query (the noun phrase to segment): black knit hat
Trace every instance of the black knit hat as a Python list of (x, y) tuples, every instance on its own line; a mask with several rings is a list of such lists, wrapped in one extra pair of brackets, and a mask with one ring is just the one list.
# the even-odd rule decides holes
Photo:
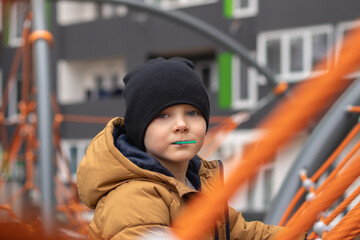
[(205, 119), (207, 126), (209, 122), (210, 108), (209, 99), (204, 84), (193, 69), (194, 65), (190, 60), (178, 57), (167, 59), (159, 58), (153, 59), (129, 72), (124, 78), (125, 86), (125, 100), (126, 104), (125, 121), (125, 128), (128, 135), (133, 144), (145, 151), (144, 140), (145, 131), (147, 127), (154, 118), (163, 110), (174, 105), (181, 104), (190, 104), (197, 108)]

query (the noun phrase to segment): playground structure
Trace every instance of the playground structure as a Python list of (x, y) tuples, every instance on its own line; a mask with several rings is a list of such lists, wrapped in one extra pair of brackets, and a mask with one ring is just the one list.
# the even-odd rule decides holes
[[(252, 176), (261, 165), (265, 159), (270, 159), (278, 147), (291, 137), (293, 133), (300, 130), (308, 120), (331, 103), (350, 82), (340, 81), (344, 76), (358, 68), (360, 50), (356, 43), (360, 40), (360, 32), (356, 31), (345, 43), (339, 62), (324, 76), (304, 82), (290, 95), (260, 127), (265, 129), (268, 133), (255, 144), (265, 150), (260, 153), (253, 148), (249, 148), (247, 152), (243, 155), (241, 163), (232, 175), (228, 177), (224, 187), (215, 190), (219, 194), (206, 193), (217, 197), (207, 201), (201, 199), (195, 200), (175, 223), (175, 235), (180, 239), (201, 239), (201, 235), (212, 223), (220, 210), (215, 206), (223, 205), (231, 195), (244, 181)], [(278, 239), (292, 239), (301, 232), (310, 230), (315, 222), (322, 227), (315, 227), (309, 238), (315, 238), (322, 235), (323, 239), (352, 239), (359, 234), (359, 229), (356, 219), (358, 215), (358, 205), (351, 209), (333, 229), (329, 229), (328, 225), (359, 194), (358, 188), (328, 216), (318, 219), (318, 214), (324, 211), (343, 194), (349, 185), (355, 181), (359, 175), (359, 147), (357, 143), (344, 159), (321, 186), (316, 187), (315, 183), (324, 172), (331, 165), (342, 150), (358, 133), (359, 125), (354, 117), (347, 124), (347, 130), (354, 128), (331, 156), (311, 179), (303, 171), (301, 176), (304, 184), (289, 205), (288, 209), (282, 218), (280, 224), (289, 226)], [(23, 69), (24, 75), (22, 96), (23, 100), (19, 106), (21, 121), (10, 143), (7, 143), (7, 137), (3, 114), (0, 122), (3, 148), (5, 149), (2, 164), (3, 177), (15, 162), (22, 144), (25, 144), (25, 158), (27, 170), (26, 183), (9, 201), (7, 205), (1, 205), (1, 209), (7, 211), (13, 219), (21, 222), (11, 210), (11, 203), (27, 191), (34, 189), (38, 191), (33, 181), (33, 167), (39, 147), (36, 132), (38, 125), (36, 110), (37, 103), (34, 99), (37, 92), (31, 72), (31, 48), (36, 38), (32, 34), (28, 23), (29, 28), (24, 28), (23, 39), (29, 39), (16, 53), (12, 70), (12, 74), (16, 73), (23, 53)], [(82, 214), (88, 210), (79, 202), (76, 192), (76, 187), (69, 174), (67, 184), (61, 181), (55, 177), (56, 189), (55, 193), (58, 203), (56, 210), (63, 213), (69, 221), (67, 225), (63, 228), (81, 235), (86, 235), (87, 222), (83, 220)], [(241, 113), (219, 121), (209, 132), (204, 148), (204, 156), (209, 155), (219, 146), (223, 137), (232, 131), (248, 117), (248, 113)], [(52, 127), (54, 135), (53, 140), (58, 158), (53, 163), (69, 164), (60, 146), (60, 137), (59, 126), (63, 120), (82, 121), (84, 117), (62, 115), (56, 103), (56, 98), (52, 97), (53, 110), (55, 115)], [(359, 81), (355, 81), (344, 94), (335, 109), (345, 108), (351, 105), (359, 105)], [(311, 191), (309, 197), (294, 215), (293, 209), (306, 190)], [(294, 166), (298, 169), (292, 170), (293, 178), (299, 168), (306, 168), (308, 174), (317, 169), (312, 167)], [(348, 114), (358, 116), (360, 110), (355, 106), (348, 109)], [(110, 118), (92, 118), (93, 122), (104, 123)], [(335, 110), (326, 118), (331, 119), (339, 115), (339, 110)], [(274, 91), (281, 94), (284, 85), (279, 85)], [(6, 103), (5, 93), (1, 113), (5, 113)], [(270, 221), (277, 221), (277, 216), (267, 216)], [(325, 127), (326, 123), (320, 123), (318, 132), (321, 132), (321, 126)], [(327, 89), (319, 94), (314, 89)], [(0, 189), (5, 183), (5, 179), (1, 178)], [(26, 21), (31, 21), (30, 13)], [(295, 111), (298, 109), (306, 109), (306, 111)], [(11, 77), (8, 83), (11, 87)], [(279, 202), (283, 196), (279, 195)], [(213, 118), (213, 123), (218, 122)], [(292, 198), (290, 192), (288, 198)], [(39, 37), (45, 38), (44, 34)], [(280, 213), (271, 213), (276, 215)]]
[[(302, 129), (306, 124), (307, 120), (331, 102), (332, 98), (337, 95), (339, 90), (343, 89), (347, 83), (341, 78), (357, 69), (360, 57), (356, 49), (360, 49), (357, 43), (360, 38), (360, 31), (358, 28), (344, 43), (343, 48), (339, 62), (335, 65), (323, 76), (303, 82), (292, 93), (292, 98), (282, 102), (264, 122), (260, 127), (266, 131), (266, 135), (245, 152), (241, 162), (223, 184), (219, 183), (217, 189), (199, 197), (193, 201), (174, 224), (175, 234), (181, 239), (199, 239), (221, 213), (222, 209), (214, 206), (224, 206), (227, 200), (244, 181), (252, 176), (260, 166), (274, 155), (277, 148), (283, 144), (296, 132)], [(311, 230), (312, 224), (318, 220), (319, 215), (332, 205), (359, 176), (358, 167), (360, 157), (357, 143), (343, 161), (319, 188), (311, 190), (309, 182), (306, 176), (302, 175), (306, 186), (313, 192), (304, 204), (287, 224), (285, 230), (280, 233), (277, 239), (294, 239), (303, 232)], [(325, 227), (310, 236), (319, 235), (326, 232), (322, 237), (326, 239), (352, 239), (359, 234), (358, 218), (355, 217), (358, 207), (354, 207), (343, 220), (331, 230)], [(359, 102), (359, 80), (350, 88), (354, 93), (346, 92), (346, 94), (353, 95), (353, 100)], [(356, 190), (336, 211), (333, 215), (342, 211), (344, 205), (352, 201), (357, 192)], [(315, 181), (320, 173), (326, 170), (332, 160), (331, 158), (312, 180)], [(327, 91), (314, 91), (314, 89), (323, 89), (327, 87)], [(323, 221), (329, 223), (334, 215)], [(298, 195), (303, 195), (303, 188)], [(282, 223), (286, 222), (287, 215)], [(353, 107), (353, 111), (359, 109)], [(290, 212), (294, 206), (290, 206)], [(293, 202), (297, 203), (296, 197)], [(339, 153), (335, 152), (335, 156)]]

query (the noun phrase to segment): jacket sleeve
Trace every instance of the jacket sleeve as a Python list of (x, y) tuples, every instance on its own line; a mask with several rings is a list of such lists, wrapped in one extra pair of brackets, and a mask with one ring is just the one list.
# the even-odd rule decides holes
[(153, 229), (166, 229), (170, 224), (169, 206), (166, 202), (168, 196), (161, 196), (167, 193), (164, 191), (159, 191), (158, 187), (152, 183), (144, 182), (141, 184), (137, 184), (132, 182), (128, 182), (121, 185), (102, 198), (96, 208), (94, 219), (94, 223), (99, 230), (100, 239), (112, 239), (131, 240), (136, 239), (143, 235), (144, 233), (153, 231)]
[[(269, 240), (274, 238), (283, 228), (278, 226), (268, 225), (258, 221), (246, 222), (241, 213), (229, 207), (230, 234), (232, 240), (248, 239), (257, 240)], [(297, 239), (302, 240), (306, 239), (305, 238), (305, 232)]]

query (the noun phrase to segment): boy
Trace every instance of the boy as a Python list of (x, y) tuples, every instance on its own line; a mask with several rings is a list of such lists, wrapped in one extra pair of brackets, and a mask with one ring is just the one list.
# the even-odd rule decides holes
[[(194, 71), (192, 62), (182, 58), (174, 58), (168, 59), (158, 58), (149, 61), (144, 65), (136, 68), (124, 77), (126, 110), (124, 119), (116, 118), (109, 122), (103, 131), (94, 138), (88, 148), (85, 155), (78, 168), (77, 177), (80, 198), (88, 206), (95, 209), (94, 217), (89, 227), (89, 239), (137, 239), (157, 229), (168, 230), (172, 221), (191, 197), (199, 191), (211, 187), (211, 178), (218, 178), (221, 174), (220, 161), (205, 161), (196, 155), (202, 146), (209, 123), (210, 108), (209, 101), (204, 85)], [(213, 230), (208, 233), (207, 239), (270, 239), (279, 231), (279, 227), (271, 226), (258, 222), (246, 222), (241, 215), (230, 207)]]

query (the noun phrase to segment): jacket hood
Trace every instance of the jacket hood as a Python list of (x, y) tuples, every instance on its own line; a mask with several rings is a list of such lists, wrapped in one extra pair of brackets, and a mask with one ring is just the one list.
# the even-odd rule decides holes
[[(77, 185), (80, 198), (88, 207), (95, 208), (100, 198), (121, 184), (129, 180), (145, 178), (172, 186), (176, 190), (184, 192), (185, 185), (182, 184), (174, 178), (170, 171), (161, 165), (157, 160), (136, 147), (131, 143), (124, 129), (124, 120), (121, 118), (115, 118), (108, 123), (104, 129), (100, 133), (96, 135), (87, 148), (86, 153), (79, 165), (77, 171)], [(201, 165), (201, 159), (196, 156), (190, 160), (188, 170), (186, 176), (192, 183), (196, 189), (200, 189), (201, 185), (198, 173)]]

